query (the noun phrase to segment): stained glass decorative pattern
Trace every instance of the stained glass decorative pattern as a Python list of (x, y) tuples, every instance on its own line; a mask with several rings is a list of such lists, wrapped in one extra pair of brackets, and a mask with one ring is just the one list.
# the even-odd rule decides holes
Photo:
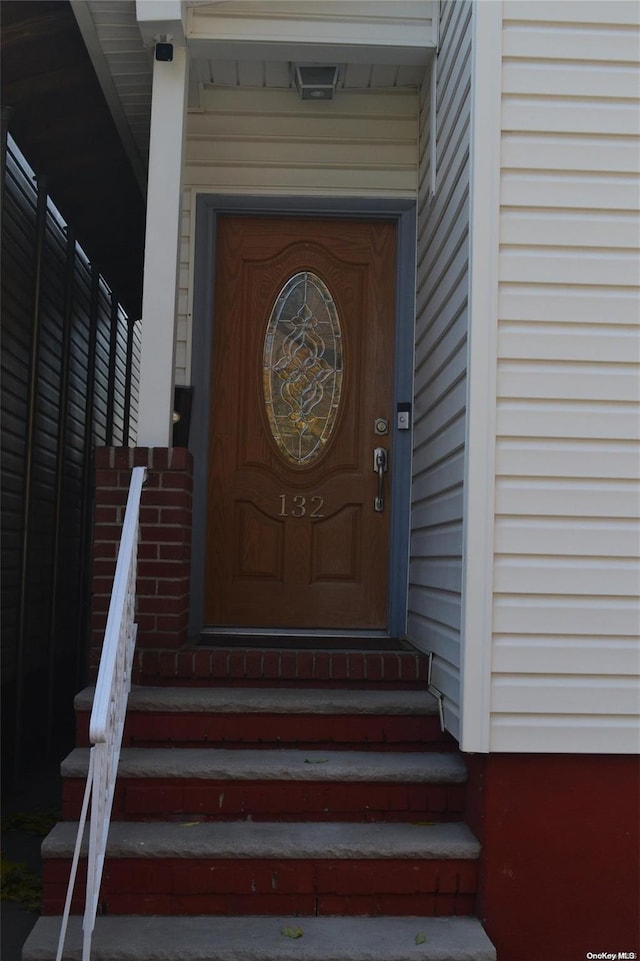
[(281, 454), (290, 462), (297, 465), (307, 465), (321, 454), (333, 432), (338, 414), (343, 384), (343, 343), (341, 326), (335, 303), (324, 281), (315, 273), (304, 271), (297, 273), (288, 280), (279, 293), (267, 324), (263, 356), (263, 386), (266, 409), (272, 434)]

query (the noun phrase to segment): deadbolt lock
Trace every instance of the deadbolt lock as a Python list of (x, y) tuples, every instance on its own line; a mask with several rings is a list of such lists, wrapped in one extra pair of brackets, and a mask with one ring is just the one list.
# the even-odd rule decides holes
[(377, 418), (374, 423), (374, 430), (377, 435), (384, 435), (388, 434), (389, 430), (389, 423), (387, 419), (383, 418)]

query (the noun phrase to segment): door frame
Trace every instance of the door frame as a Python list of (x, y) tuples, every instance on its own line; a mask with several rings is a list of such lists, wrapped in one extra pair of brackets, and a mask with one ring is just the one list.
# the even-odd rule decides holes
[[(203, 628), (205, 542), (212, 337), (214, 318), (215, 247), (217, 219), (220, 214), (270, 217), (293, 216), (334, 219), (383, 219), (395, 221), (397, 228), (397, 258), (393, 420), (399, 404), (413, 404), (415, 289), (416, 202), (409, 199), (244, 196), (197, 193), (195, 209), (191, 382), (193, 397), (189, 445), (194, 461), (192, 549), (189, 634), (197, 637)], [(393, 437), (391, 470), (393, 478), (391, 505), (389, 559), (389, 616), (387, 632), (349, 631), (344, 635), (405, 637), (406, 630), (409, 553), (409, 522), (412, 444), (412, 430), (398, 430), (392, 422)], [(318, 635), (327, 636), (343, 632), (317, 631)], [(295, 634), (314, 634), (299, 631)]]

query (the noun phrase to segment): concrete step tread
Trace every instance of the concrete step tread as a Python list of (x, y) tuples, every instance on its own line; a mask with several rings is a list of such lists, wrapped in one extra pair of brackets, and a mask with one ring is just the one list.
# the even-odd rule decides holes
[[(162, 711), (167, 712), (245, 713), (356, 715), (436, 715), (438, 711), (437, 701), (428, 691), (402, 690), (294, 689), (278, 688), (153, 687), (133, 686), (129, 695), (129, 709), (142, 712)], [(88, 687), (75, 696), (75, 710), (91, 710), (95, 688)]]
[[(478, 920), (467, 917), (377, 917), (373, 918), (313, 917), (121, 917), (97, 917), (91, 954), (93, 961), (295, 961), (457, 961), (496, 961), (496, 952)], [(41, 916), (23, 947), (23, 961), (53, 961), (60, 928), (60, 918)], [(81, 918), (73, 917), (70, 921), (63, 961), (80, 961), (82, 954)], [(287, 928), (302, 929), (303, 935), (295, 939), (281, 934)], [(424, 937), (424, 942), (416, 944), (416, 936)]]
[[(217, 780), (266, 780), (440, 783), (463, 783), (467, 777), (466, 767), (462, 759), (453, 753), (427, 752), (367, 752), (347, 751), (222, 749), (206, 748), (129, 748), (121, 751), (118, 775), (128, 777), (191, 778)], [(62, 777), (87, 777), (90, 748), (75, 748), (61, 764)]]
[[(388, 858), (466, 860), (479, 858), (480, 844), (464, 823), (402, 823), (230, 822), (145, 823), (114, 821), (110, 826), (107, 857), (176, 858), (350, 859), (384, 859)], [(71, 858), (79, 826), (74, 822), (59, 822), (41, 845), (44, 858)]]

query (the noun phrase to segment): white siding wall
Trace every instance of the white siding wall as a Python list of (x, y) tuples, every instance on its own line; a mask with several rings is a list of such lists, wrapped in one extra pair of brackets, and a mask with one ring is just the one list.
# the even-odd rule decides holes
[(432, 683), (443, 693), (446, 727), (459, 737), (460, 650), (463, 524), (463, 487), (466, 417), (466, 381), (469, 277), (469, 143), (471, 51), (471, 3), (456, 1), (441, 5), (440, 49), (437, 66), (436, 124), (436, 193), (431, 197), (431, 83), (427, 80), (421, 92), (420, 141), (421, 162), (419, 193), (415, 399), (414, 412), (414, 447), (408, 635), (421, 650), (434, 653)]
[(384, 92), (340, 92), (331, 103), (318, 104), (301, 101), (295, 92), (265, 89), (205, 88), (202, 95), (203, 110), (189, 113), (187, 134), (180, 301), (176, 372), (176, 383), (189, 383), (193, 245), (195, 197), (198, 192), (244, 195), (415, 198), (417, 177), (417, 134), (418, 92), (413, 89)]
[(640, 383), (638, 323), (639, 153), (638, 5), (634, 3), (577, 3), (505, 2), (503, 9), (503, 70), (497, 397), (495, 539), (490, 750), (503, 751), (626, 752), (638, 749), (639, 582), (638, 397)]
[(203, 111), (189, 113), (185, 181), (188, 186), (212, 192), (295, 194), (339, 196), (415, 196), (417, 94), (415, 90), (396, 90), (392, 92), (339, 93), (331, 103), (316, 103), (300, 100), (295, 92), (255, 88), (210, 88), (202, 92)]

